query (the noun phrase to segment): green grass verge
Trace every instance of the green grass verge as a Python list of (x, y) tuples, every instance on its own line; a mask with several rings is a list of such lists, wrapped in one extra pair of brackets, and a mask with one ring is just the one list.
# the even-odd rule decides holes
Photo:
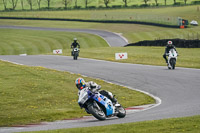
[[(63, 55), (71, 56), (71, 51), (70, 47), (73, 37), (77, 37), (81, 45), (80, 57), (91, 58), (103, 60), (115, 61), (115, 53), (126, 52), (128, 53), (128, 60), (118, 60), (118, 62), (131, 63), (136, 64), (159, 65), (166, 65), (164, 60), (162, 57), (165, 48), (163, 47), (109, 47), (103, 39), (97, 36), (88, 34), (78, 33), (59, 32), (47, 31), (22, 30), (8, 29), (0, 29), (1, 42), (0, 43), (0, 54), (6, 55), (10, 55), (14, 54), (14, 55), (26, 53), (29, 55), (32, 54), (52, 54), (52, 49), (63, 49)], [(183, 48), (177, 48), (180, 56), (178, 57), (177, 66), (182, 67), (196, 68), (200, 68), (200, 52), (199, 48), (191, 48), (187, 49)]]
[(94, 133), (92, 132), (99, 133), (148, 133), (185, 133), (183, 132), (190, 133), (199, 133), (200, 129), (199, 122), (200, 124), (200, 116), (191, 116), (193, 117), (175, 118), (159, 120), (147, 121), (134, 123), (120, 124), (106, 126), (92, 127), (78, 128), (68, 129), (54, 130), (48, 131), (28, 132), (29, 133), (75, 133), (79, 132), (84, 133)]
[(27, 11), (13, 12), (0, 12), (0, 16), (9, 17), (21, 17), (42, 18), (56, 18), (73, 19), (94, 20), (119, 20), (134, 21), (151, 22), (165, 24), (174, 25), (178, 25), (177, 18), (180, 17), (184, 18), (189, 20), (189, 22), (194, 19), (195, 20), (200, 22), (198, 5), (192, 5), (194, 6), (174, 7), (153, 8), (137, 9), (124, 9), (104, 10), (81, 10), (61, 11), (49, 11), (51, 12), (43, 11), (36, 11), (38, 12), (33, 11), (25, 12)]
[[(163, 56), (165, 48), (166, 47), (156, 47), (136, 46), (131, 46), (129, 47), (117, 47), (105, 48), (101, 48), (95, 49), (97, 48), (85, 49), (81, 49), (80, 55), (81, 57), (98, 59), (102, 60), (106, 60), (118, 62), (128, 63), (139, 64), (152, 65), (165, 66), (166, 64), (162, 56)], [(196, 68), (200, 68), (200, 49), (198, 48), (177, 48), (177, 50), (179, 54), (176, 66), (181, 67)], [(124, 53), (122, 52), (127, 52), (128, 54), (128, 59), (124, 60), (115, 60), (115, 53)], [(65, 50), (67, 51), (63, 53), (68, 53), (64, 55), (66, 55), (70, 56), (70, 52), (69, 50)]]
[(100, 37), (95, 35), (83, 33), (60, 32), (48, 31), (44, 31), (26, 30), (6, 29), (0, 29), (0, 34), (1, 38), (0, 45), (0, 55), (13, 55), (26, 53), (29, 54), (43, 54), (51, 52), (56, 49), (69, 49), (73, 40), (74, 37), (78, 38), (81, 43), (81, 47), (85, 48), (89, 48), (96, 47), (96, 48), (101, 47), (109, 47), (105, 40), (104, 40)]
[(34, 20), (36, 21), (22, 20), (0, 20), (0, 25), (10, 25), (23, 26), (42, 27), (62, 28), (87, 29), (107, 30), (113, 32), (117, 33), (121, 33), (122, 35), (128, 39), (129, 43), (132, 43), (145, 40), (165, 39), (179, 38), (184, 39), (200, 39), (200, 26), (188, 28), (186, 29), (177, 29), (158, 27), (154, 26), (150, 26), (134, 24), (111, 24), (97, 23), (73, 22), (53, 21), (40, 21)]
[[(200, 26), (191, 26), (190, 28), (182, 29), (163, 28), (163, 27), (150, 26), (135, 24), (113, 24), (97, 23), (75, 22), (52, 21), (44, 21), (12, 20), (0, 20), (0, 25), (10, 25), (27, 26), (44, 27), (67, 28), (93, 29), (106, 30), (122, 34), (122, 35), (128, 39), (129, 43), (131, 43), (145, 40), (166, 39), (178, 38), (185, 39), (200, 39)], [(125, 14), (139, 14), (138, 16), (142, 15), (151, 16), (166, 16), (170, 18), (177, 17), (181, 17), (190, 21), (195, 20), (200, 23), (199, 11), (197, 9), (198, 6), (187, 6), (183, 7), (170, 7), (162, 8), (140, 9), (135, 9), (115, 10), (111, 10), (95, 11), (95, 13), (100, 14), (106, 13), (115, 14), (113, 15), (119, 14), (119, 18)], [(0, 16), (13, 16), (18, 17), (29, 15), (36, 15), (37, 14), (42, 16), (43, 15), (51, 17), (55, 17), (64, 18), (62, 17), (81, 19), (90, 19), (91, 15), (94, 11), (57, 11), (53, 12), (14, 12), (10, 13), (8, 12), (4, 12), (0, 13)]]
[[(36, 123), (44, 121), (50, 121), (61, 120), (71, 118), (78, 118), (87, 115), (84, 111), (80, 109), (79, 105), (77, 103), (78, 96), (77, 95), (78, 90), (75, 86), (74, 82), (76, 78), (81, 77), (80, 75), (70, 74), (68, 72), (64, 72), (53, 70), (48, 69), (41, 67), (32, 67), (17, 65), (1, 61), (0, 62), (0, 96), (1, 94), (0, 102), (0, 126), (7, 126), (25, 124)], [(116, 95), (118, 100), (124, 107), (128, 107), (136, 105), (150, 104), (156, 102), (152, 98), (139, 92), (131, 90), (127, 88), (112, 84), (99, 80), (88, 78), (83, 78), (87, 81), (94, 81), (102, 86), (101, 88), (112, 92)]]

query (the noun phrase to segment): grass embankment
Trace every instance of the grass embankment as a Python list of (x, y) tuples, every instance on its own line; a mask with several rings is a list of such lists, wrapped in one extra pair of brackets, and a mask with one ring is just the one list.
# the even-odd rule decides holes
[[(128, 63), (139, 64), (152, 65), (165, 66), (166, 64), (162, 56), (164, 56), (163, 55), (165, 48), (166, 47), (152, 47), (138, 46), (136, 47), (124, 47), (118, 48), (120, 47), (105, 48), (101, 48), (95, 49), (97, 48), (85, 49), (81, 49), (80, 55), (81, 57), (98, 59), (102, 60), (106, 60), (118, 62)], [(200, 68), (200, 49), (198, 48), (192, 48), (188, 49), (184, 48), (177, 48), (177, 50), (179, 54), (176, 66), (179, 67), (196, 68)], [(115, 53), (124, 53), (122, 52), (127, 52), (128, 54), (128, 59), (124, 60), (115, 60)], [(68, 50), (66, 55), (70, 56), (70, 51)]]
[[(77, 37), (81, 45), (80, 57), (91, 58), (103, 60), (115, 61), (115, 53), (126, 52), (128, 53), (128, 60), (118, 60), (118, 62), (131, 63), (136, 64), (159, 65), (166, 65), (164, 60), (162, 57), (165, 47), (109, 47), (103, 39), (97, 36), (92, 35), (88, 34), (78, 33), (58, 32), (50, 31), (36, 31), (26, 30), (4, 29), (0, 29), (1, 40), (0, 45), (0, 54), (7, 55), (14, 55), (27, 53), (28, 55), (33, 54), (52, 54), (53, 49), (63, 49), (63, 55), (71, 56), (71, 51), (70, 47), (73, 37)], [(199, 48), (192, 48), (188, 49), (182, 48), (177, 48), (180, 56), (178, 57), (177, 66), (181, 67), (200, 68), (200, 52)]]
[[(68, 72), (64, 72), (53, 70), (48, 69), (41, 67), (32, 67), (17, 65), (1, 61), (0, 62), (0, 93), (1, 97), (0, 102), (0, 126), (7, 126), (23, 124), (37, 123), (43, 121), (52, 121), (65, 119), (70, 118), (78, 118), (87, 115), (84, 111), (80, 109), (79, 105), (77, 103), (77, 94), (78, 90), (75, 86), (74, 82), (76, 78), (80, 77), (80, 75), (70, 74)], [(110, 84), (100, 80), (96, 80), (89, 78), (84, 78), (87, 82), (92, 80), (101, 85), (103, 90), (104, 89), (108, 90), (112, 92), (117, 96), (118, 100), (124, 107), (128, 107), (136, 105), (148, 104), (156, 102), (152, 98), (139, 92), (134, 91), (123, 87), (112, 84)]]
[(73, 40), (74, 37), (78, 38), (81, 43), (81, 45), (85, 48), (90, 48), (97, 47), (95, 48), (102, 47), (108, 47), (108, 45), (103, 39), (98, 36), (92, 35), (93, 34), (79, 33), (64, 32), (44, 31), (26, 30), (6, 29), (0, 29), (0, 37), (1, 35), (0, 42), (0, 55), (13, 55), (26, 53), (29, 54), (43, 54), (51, 52), (56, 49), (69, 49)]
[(132, 21), (149, 22), (165, 24), (172, 25), (177, 25), (178, 23), (177, 17), (181, 17), (190, 21), (194, 19), (200, 22), (199, 10), (200, 10), (198, 5), (192, 5), (194, 6), (174, 7), (153, 8), (149, 8), (143, 9), (145, 8), (133, 9), (124, 9), (104, 10), (80, 10), (60, 11), (49, 11), (51, 12), (45, 11), (36, 11), (38, 12), (33, 11), (25, 12), (27, 11), (13, 12), (0, 12), (0, 16), (5, 17), (21, 17), (40, 18), (51, 18), (68, 19), (72, 19), (93, 20), (115, 20), (115, 21), (119, 20)]
[[(129, 43), (132, 43), (145, 40), (166, 39), (178, 38), (183, 39), (200, 39), (200, 26), (193, 27), (184, 29), (165, 28), (161, 27), (142, 25), (136, 24), (114, 24), (96, 23), (76, 22), (51, 21), (41, 21), (33, 20), (35, 21), (25, 20), (0, 20), (0, 25), (10, 25), (23, 26), (44, 27), (62, 28), (87, 29), (92, 29), (107, 30), (112, 32), (121, 33), (122, 33), (122, 35), (128, 39)], [(162, 8), (149, 10), (144, 10), (147, 12), (155, 13), (156, 12), (161, 14), (159, 15), (168, 14), (167, 11), (174, 11), (169, 13), (169, 15), (172, 15), (177, 14), (174, 16), (183, 16), (183, 18), (191, 20), (197, 20), (200, 24), (200, 19), (199, 12), (194, 13), (196, 10), (194, 5), (194, 8), (190, 8), (186, 11), (190, 12), (188, 13), (193, 12), (191, 14), (185, 13), (180, 11), (180, 10), (184, 11), (185, 10), (180, 7), (176, 9), (178, 10), (175, 11), (176, 8), (167, 8), (163, 11), (162, 12)], [(83, 12), (79, 12), (80, 16)], [(55, 15), (60, 15), (58, 14), (57, 14), (55, 11)]]

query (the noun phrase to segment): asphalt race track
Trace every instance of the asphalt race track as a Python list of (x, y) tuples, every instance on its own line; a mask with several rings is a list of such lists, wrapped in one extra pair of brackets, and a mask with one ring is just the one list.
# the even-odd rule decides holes
[(71, 32), (81, 32), (85, 33), (94, 34), (99, 36), (103, 38), (111, 47), (115, 47), (124, 46), (128, 44), (128, 40), (119, 34), (114, 33), (107, 31), (98, 30), (86, 29), (72, 29), (56, 28), (49, 28), (37, 27), (33, 27), (17, 26), (1, 26), (0, 24), (0, 28), (11, 29), (16, 29), (33, 30), (39, 30), (54, 31)]
[(78, 60), (73, 60), (72, 57), (52, 55), (30, 55), (26, 56), (10, 55), (0, 55), (0, 60), (10, 61), (11, 62), (31, 66), (42, 66), (47, 68), (76, 73), (95, 78), (98, 78), (110, 82), (138, 89), (149, 93), (155, 96), (160, 98), (162, 102), (160, 105), (153, 108), (138, 112), (128, 113), (126, 117), (122, 119), (119, 119), (114, 117), (104, 121), (98, 121), (92, 117), (80, 119), (59, 121), (48, 123), (44, 122), (39, 125), (30, 125), (23, 127), (0, 127), (0, 133), (29, 131), (48, 130), (66, 128), (86, 127), (93, 126), (100, 126), (104, 125), (124, 123), (142, 121), (149, 120), (153, 120), (176, 117), (182, 117), (187, 116), (200, 115), (200, 69), (194, 69), (182, 68), (178, 67), (174, 70), (169, 70), (164, 66), (158, 66), (142, 65), (122, 63), (117, 63), (113, 62), (96, 60), (83, 58), (79, 58)]

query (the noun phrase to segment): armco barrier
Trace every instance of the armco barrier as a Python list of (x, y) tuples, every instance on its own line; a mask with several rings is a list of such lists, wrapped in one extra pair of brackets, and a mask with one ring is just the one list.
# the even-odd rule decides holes
[(125, 47), (130, 46), (166, 46), (167, 42), (167, 41), (171, 40), (176, 47), (183, 48), (200, 48), (200, 41), (199, 39), (195, 40), (191, 40), (179, 39), (164, 39), (162, 40), (151, 40), (153, 41), (149, 40), (141, 41), (136, 43), (132, 43), (127, 45), (125, 45)]

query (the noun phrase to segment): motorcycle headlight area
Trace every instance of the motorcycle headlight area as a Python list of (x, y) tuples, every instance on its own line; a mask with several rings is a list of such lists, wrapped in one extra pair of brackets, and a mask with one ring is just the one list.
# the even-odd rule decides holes
[(88, 99), (88, 93), (84, 91), (85, 92), (83, 92), (80, 94), (78, 103), (80, 104), (84, 104)]

